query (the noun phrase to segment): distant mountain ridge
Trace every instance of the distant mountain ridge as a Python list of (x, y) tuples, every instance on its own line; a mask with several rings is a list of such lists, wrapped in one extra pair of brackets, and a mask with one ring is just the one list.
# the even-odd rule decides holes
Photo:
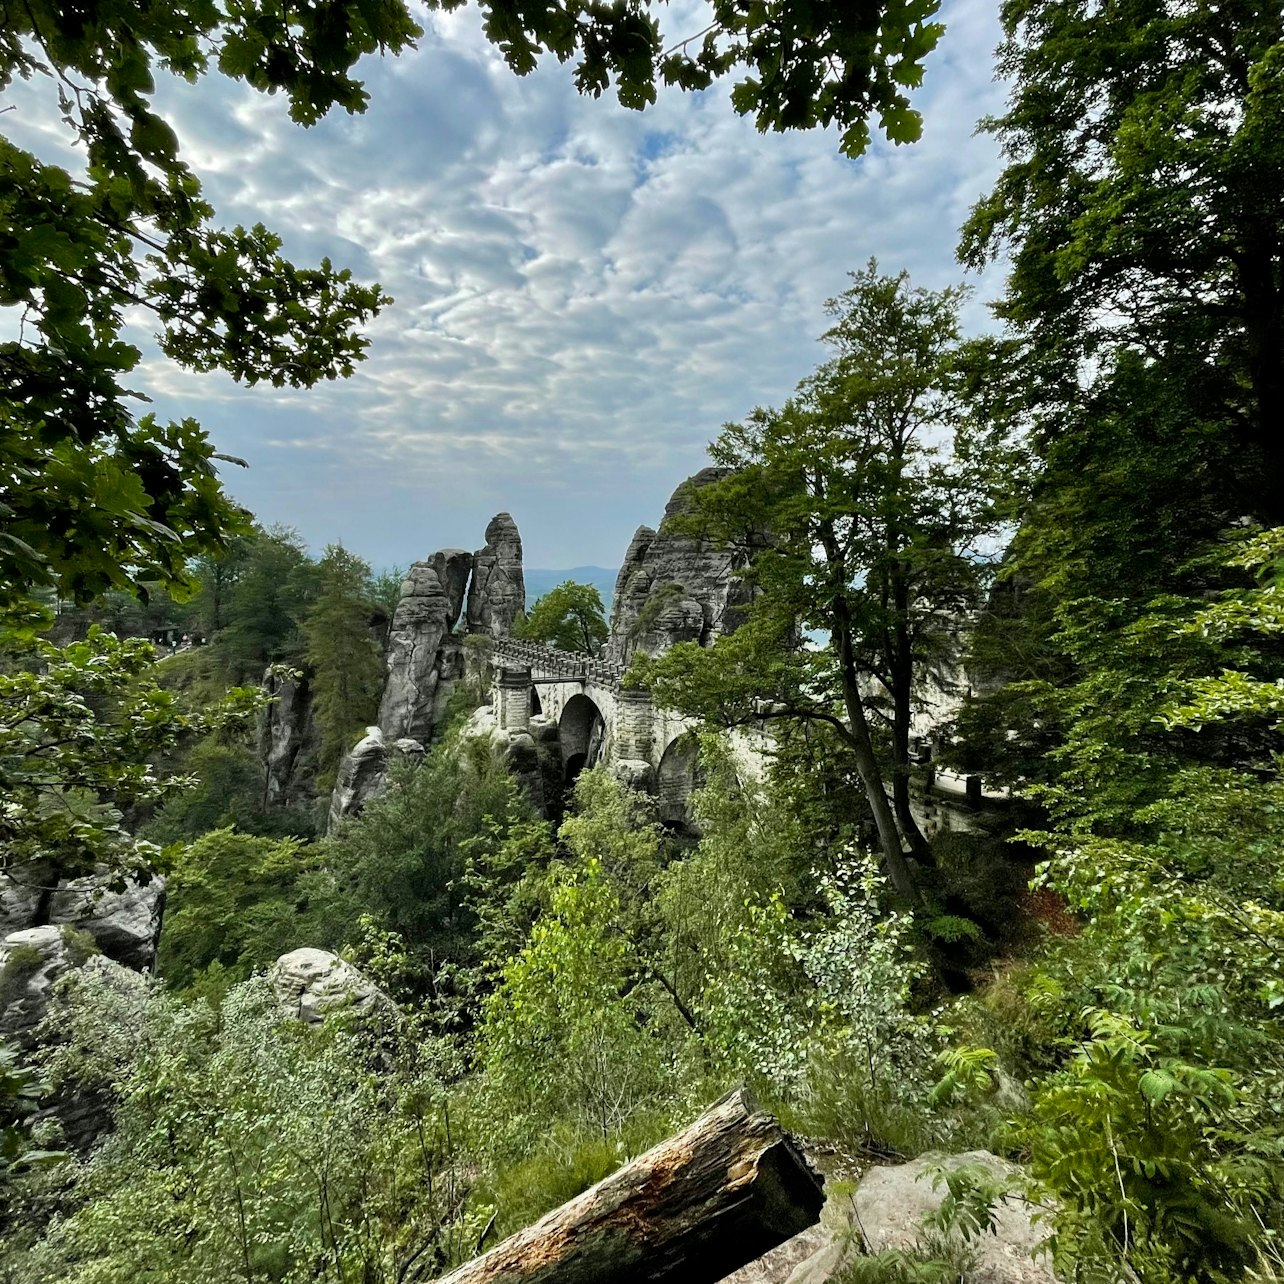
[(618, 570), (594, 566), (581, 566), (565, 569), (544, 569), (523, 567), (526, 590), (526, 601), (528, 611), (537, 599), (562, 583), (569, 581), (589, 584), (597, 589), (602, 599), (606, 617), (610, 618), (614, 588)]

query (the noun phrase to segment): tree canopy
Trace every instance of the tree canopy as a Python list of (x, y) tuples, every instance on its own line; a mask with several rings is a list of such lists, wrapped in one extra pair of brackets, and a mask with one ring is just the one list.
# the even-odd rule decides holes
[(329, 5), (287, 11), (271, 5), (101, 3), (71, 11), (45, 0), (4, 4), (0, 33), (0, 89), (18, 76), (46, 80), (69, 136), (83, 155), (83, 169), (72, 173), (0, 138), (0, 305), (14, 317), (19, 337), (0, 344), (0, 592), (8, 599), (38, 584), (83, 601), (142, 580), (182, 582), (191, 556), (221, 549), (246, 520), (220, 488), (213, 447), (197, 423), (135, 416), (127, 381), (143, 354), (126, 336), (126, 310), (142, 308), (154, 319), (161, 353), (193, 371), (223, 370), (242, 383), (305, 386), (349, 373), (367, 345), (359, 330), (388, 300), (377, 286), (360, 286), (326, 259), (317, 268), (299, 269), (280, 255), (281, 239), (263, 227), (219, 229), (196, 176), (180, 157), (175, 133), (151, 105), (158, 68), (193, 81), (214, 67), (265, 91), (285, 91), (295, 120), (311, 124), (334, 105), (360, 111), (366, 95), (348, 71), (363, 52), (406, 48), (417, 30), (402, 5)]
[(524, 639), (546, 643), (565, 651), (590, 655), (596, 655), (609, 636), (602, 600), (596, 588), (591, 585), (566, 580), (538, 599), (515, 630), (516, 635)]
[(1284, 278), (1284, 209), (1278, 197), (1284, 158), (1284, 22), (1279, 5), (1247, 0), (1215, 5), (1094, 4), (1084, 0), (1009, 0), (1002, 9), (1005, 37), (998, 69), (1014, 83), (1009, 109), (983, 125), (1001, 140), (1008, 163), (991, 193), (978, 203), (963, 230), (961, 257), (974, 267), (1010, 251), (1013, 266), (998, 310), (1028, 345), (1020, 375), (1051, 436), (1099, 415), (1092, 392), (1111, 381), (1120, 360), (1160, 365), (1170, 388), (1178, 388), (1191, 433), (1214, 427), (1234, 443), (1234, 458), (1225, 460), (1240, 491), (1240, 510), (1274, 523), (1284, 519)]
[[(753, 556), (750, 573), (756, 590), (748, 624), (707, 650), (689, 644), (674, 648), (643, 675), (664, 703), (727, 725), (753, 720), (774, 700), (774, 714), (830, 725), (852, 755), (873, 815), (888, 872), (902, 895), (913, 887), (900, 842), (903, 834), (921, 859), (931, 856), (908, 805), (912, 717), (932, 669), (956, 657), (964, 616), (977, 605), (986, 574), (985, 539), (996, 535), (1003, 516), (997, 500), (1012, 480), (1018, 456), (1004, 441), (1004, 428), (979, 430), (969, 418), (963, 375), (988, 364), (988, 345), (963, 345), (958, 328), (959, 290), (933, 292), (910, 286), (907, 274), (884, 276), (872, 261), (828, 307), (836, 322), (823, 338), (835, 352), (781, 409), (757, 409), (744, 423), (727, 425), (710, 453), (732, 473), (697, 495), (706, 529), (716, 538), (732, 542), (753, 517), (772, 534), (770, 545)], [(806, 631), (818, 631), (824, 645), (810, 645)], [(887, 739), (892, 749), (885, 768), (880, 747)]]

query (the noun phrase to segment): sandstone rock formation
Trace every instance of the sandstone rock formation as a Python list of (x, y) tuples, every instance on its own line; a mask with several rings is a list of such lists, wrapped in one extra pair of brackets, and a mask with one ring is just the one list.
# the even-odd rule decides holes
[(466, 550), (451, 548), (437, 551), (428, 561), (433, 568), (446, 595), (448, 606), (448, 628), (453, 632), (460, 621), (466, 602), (469, 583), (474, 563), (474, 555)]
[(469, 633), (480, 633), (496, 638), (509, 636), (517, 616), (525, 610), (525, 590), (522, 561), (522, 543), (516, 524), (508, 513), (499, 513), (487, 526), (484, 547), (475, 554), (467, 605), (467, 627)]
[(164, 878), (154, 874), (145, 885), (130, 879), (121, 891), (112, 891), (105, 873), (61, 882), (49, 902), (48, 916), (50, 924), (71, 926), (92, 936), (98, 947), (107, 957), (134, 970), (145, 971), (152, 967), (160, 934), (167, 887)]
[(44, 917), (43, 908), (52, 889), (52, 867), (47, 861), (31, 861), (7, 867), (0, 872), (0, 937), (34, 926)]
[[(131, 1016), (119, 1034), (113, 1031), (108, 1037), (127, 1047), (132, 1039), (127, 1031), (140, 1028), (142, 1011), (152, 988), (149, 979), (94, 951), (88, 937), (51, 923), (8, 935), (0, 944), (0, 1038), (10, 1039), (26, 1052), (35, 1051), (58, 1039), (63, 1023), (60, 1011), (61, 996), (54, 991), (61, 980), (79, 969), (78, 981), (98, 987), (99, 995), (109, 990), (122, 1002), (111, 1005), (113, 1011)], [(56, 1117), (62, 1126), (63, 1143), (84, 1156), (111, 1125), (115, 1095), (111, 1074), (100, 1069), (85, 1076), (61, 1077), (54, 1095), (45, 1097), (33, 1121)]]
[[(944, 1182), (934, 1187), (932, 1174), (939, 1168), (950, 1170), (966, 1164), (982, 1166), (1003, 1180), (1015, 1176), (1020, 1170), (986, 1151), (947, 1156), (927, 1155), (904, 1165), (872, 1168), (861, 1178), (854, 1196), (830, 1197), (823, 1211), (821, 1222), (760, 1259), (729, 1276), (722, 1284), (825, 1284), (844, 1277), (850, 1264), (862, 1254), (927, 1247), (925, 1219), (939, 1209), (947, 1192)], [(1041, 1247), (1049, 1232), (1031, 1220), (1033, 1209), (1021, 1199), (1010, 1195), (995, 1208), (995, 1229), (965, 1242), (958, 1238), (959, 1246), (972, 1262), (966, 1276), (970, 1284), (1055, 1284), (1056, 1278)]]
[(434, 699), (439, 681), (442, 646), (450, 633), (451, 602), (431, 562), (416, 562), (403, 582), (389, 637), (386, 680), (377, 723), (389, 741), (408, 737), (425, 743), (433, 730)]
[(742, 609), (749, 600), (749, 587), (736, 574), (746, 565), (754, 549), (725, 549), (679, 529), (679, 519), (693, 510), (692, 495), (699, 488), (725, 477), (726, 470), (707, 467), (682, 483), (670, 499), (658, 532), (641, 526), (630, 543), (616, 581), (607, 656), (614, 661), (627, 664), (636, 652), (654, 656), (680, 641), (695, 641), (707, 646), (717, 635), (732, 632), (743, 618)]
[(342, 1010), (367, 1011), (374, 1007), (392, 1002), (355, 967), (328, 951), (304, 947), (280, 956), (268, 976), (283, 1015), (314, 1025), (321, 1024), (329, 1014)]
[(485, 547), (475, 554), (456, 548), (443, 549), (412, 565), (405, 579), (389, 630), (385, 681), (377, 723), (341, 763), (329, 813), (330, 829), (344, 817), (355, 814), (383, 785), (389, 751), (421, 755), (446, 711), (451, 693), (467, 673), (466, 634), (458, 628), (464, 620), (467, 634), (505, 638), (525, 604), (521, 539), (511, 515), (501, 512), (487, 526)]
[(112, 891), (106, 872), (51, 884), (52, 870), (45, 862), (37, 862), (4, 871), (0, 878), (0, 936), (32, 929), (67, 926), (89, 933), (105, 955), (132, 969), (147, 971), (152, 967), (161, 929), (166, 889), (165, 879), (155, 874), (146, 884), (130, 879), (121, 891)]
[(295, 678), (281, 677), (270, 668), (264, 676), (263, 688), (273, 699), (260, 716), (258, 730), (258, 753), (265, 772), (265, 802), (272, 806), (293, 806), (314, 796), (306, 791), (305, 784), (311, 773), (303, 768), (308, 759), (315, 756), (317, 746), (310, 686), (306, 677)]
[(34, 1030), (46, 1013), (54, 985), (58, 979), (77, 964), (62, 927), (47, 924), (10, 933), (0, 944), (0, 1037), (11, 1037), (24, 1047), (30, 1047), (34, 1041)]
[(343, 758), (331, 800), (327, 826), (331, 831), (344, 818), (359, 813), (365, 803), (381, 789), (386, 778), (390, 757), (394, 754), (410, 758), (422, 757), (425, 751), (423, 744), (416, 740), (404, 737), (388, 744), (379, 726), (367, 727), (367, 735)]

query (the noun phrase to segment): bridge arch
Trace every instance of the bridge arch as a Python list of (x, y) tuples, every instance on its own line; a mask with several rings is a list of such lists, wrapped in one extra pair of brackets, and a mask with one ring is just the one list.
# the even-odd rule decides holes
[(559, 737), (562, 755), (565, 784), (569, 787), (584, 768), (594, 766), (602, 757), (606, 738), (606, 723), (602, 711), (590, 697), (582, 693), (575, 693), (564, 705), (559, 722)]
[(655, 791), (657, 796), (659, 817), (663, 823), (686, 833), (698, 835), (699, 831), (692, 814), (690, 802), (692, 793), (705, 785), (705, 775), (699, 759), (699, 741), (695, 731), (686, 731), (673, 739), (665, 749), (655, 774)]

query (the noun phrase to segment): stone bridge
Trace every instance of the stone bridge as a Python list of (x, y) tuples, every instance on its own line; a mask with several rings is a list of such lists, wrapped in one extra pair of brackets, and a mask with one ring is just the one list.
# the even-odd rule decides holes
[[(561, 753), (564, 785), (569, 785), (583, 768), (605, 762), (622, 779), (657, 796), (661, 820), (678, 825), (690, 824), (689, 796), (700, 781), (695, 721), (654, 707), (648, 691), (623, 686), (626, 665), (608, 659), (568, 653), (545, 645), (506, 638), (492, 642), (492, 660), (495, 671), (492, 707), (497, 727), (511, 733), (556, 725)], [(914, 783), (912, 805), (921, 826), (930, 834), (945, 829), (969, 830), (985, 823), (983, 813), (1003, 810), (1010, 795), (984, 792), (980, 777), (965, 777), (946, 770), (931, 770)], [(729, 747), (742, 779), (761, 776), (772, 739), (764, 724), (756, 728), (739, 728), (728, 735)]]
[[(492, 661), (495, 672), (492, 707), (497, 727), (511, 733), (531, 730), (533, 718), (557, 725), (565, 783), (570, 784), (582, 769), (604, 762), (632, 785), (657, 795), (662, 820), (682, 824), (688, 819), (688, 798), (698, 782), (696, 722), (655, 707), (648, 692), (623, 686), (626, 665), (608, 659), (572, 654), (541, 644), (504, 638), (492, 642)], [(740, 733), (741, 753), (754, 754), (753, 733)]]

